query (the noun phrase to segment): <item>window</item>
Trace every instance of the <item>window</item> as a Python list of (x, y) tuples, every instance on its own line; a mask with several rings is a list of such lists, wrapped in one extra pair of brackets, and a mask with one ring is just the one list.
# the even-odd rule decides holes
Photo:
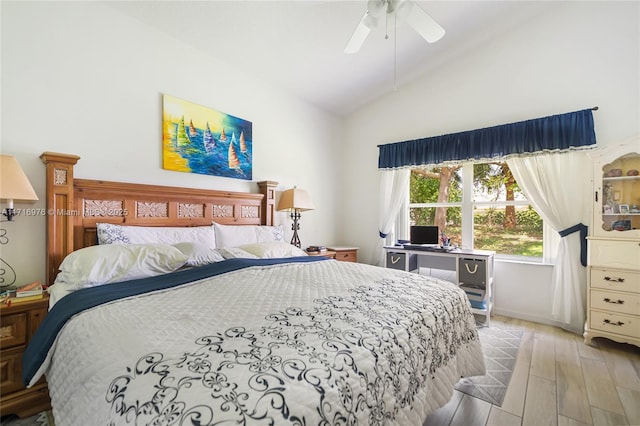
[(411, 173), (408, 212), (409, 224), (426, 225), (436, 225), (451, 239), (451, 243), (469, 248), (492, 250), (502, 255), (543, 258), (543, 221), (523, 195), (505, 162), (477, 163), (468, 162), (463, 164), (449, 166), (413, 169)]

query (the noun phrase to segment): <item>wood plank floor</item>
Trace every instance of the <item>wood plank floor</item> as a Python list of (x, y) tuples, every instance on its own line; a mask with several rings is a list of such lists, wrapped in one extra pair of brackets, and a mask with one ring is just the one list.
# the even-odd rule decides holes
[(430, 415), (423, 426), (463, 425), (468, 426), (509, 426), (513, 425), (532, 426), (552, 425), (567, 426), (593, 425), (597, 426), (640, 425), (640, 348), (599, 338), (593, 340), (595, 347), (585, 345), (582, 337), (554, 327), (494, 315), (491, 321), (497, 325), (523, 329), (524, 333), (515, 366), (503, 404), (499, 407), (484, 401), (456, 391), (448, 404)]

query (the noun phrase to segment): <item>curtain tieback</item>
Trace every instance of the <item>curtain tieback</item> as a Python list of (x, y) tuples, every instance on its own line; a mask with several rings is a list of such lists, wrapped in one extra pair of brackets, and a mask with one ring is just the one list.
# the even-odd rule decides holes
[(576, 232), (580, 232), (580, 238), (581, 248), (580, 257), (581, 265), (585, 267), (587, 266), (587, 240), (586, 240), (588, 229), (587, 225), (580, 223), (558, 232), (561, 238)]
[(381, 231), (379, 231), (379, 234), (380, 238), (386, 238), (388, 235), (388, 233), (384, 233)]

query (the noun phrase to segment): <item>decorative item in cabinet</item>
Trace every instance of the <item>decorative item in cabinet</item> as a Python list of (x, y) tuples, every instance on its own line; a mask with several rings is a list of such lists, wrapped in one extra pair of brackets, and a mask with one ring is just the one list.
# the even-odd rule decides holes
[(327, 249), (336, 252), (335, 259), (341, 261), (353, 262), (357, 262), (357, 252), (359, 248), (357, 247), (332, 246)]
[(47, 384), (43, 379), (28, 390), (22, 385), (22, 356), (26, 346), (47, 313), (49, 298), (47, 293), (39, 299), (9, 305), (2, 303), (0, 307), (0, 412), (4, 415), (15, 414), (21, 417), (27, 417), (51, 408)]

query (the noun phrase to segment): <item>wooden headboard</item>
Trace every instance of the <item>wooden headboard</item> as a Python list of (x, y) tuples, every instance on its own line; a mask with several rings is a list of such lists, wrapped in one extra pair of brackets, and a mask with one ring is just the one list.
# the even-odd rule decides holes
[(65, 256), (75, 250), (97, 244), (96, 227), (97, 222), (143, 226), (206, 226), (215, 222), (223, 224), (248, 225), (273, 225), (275, 206), (275, 190), (277, 182), (267, 181), (257, 182), (261, 193), (247, 193), (211, 190), (81, 179), (74, 179), (73, 167), (81, 157), (74, 155), (45, 152), (40, 157), (46, 166), (47, 250), (47, 266), (46, 279), (48, 284), (52, 284), (58, 272), (58, 268)]

